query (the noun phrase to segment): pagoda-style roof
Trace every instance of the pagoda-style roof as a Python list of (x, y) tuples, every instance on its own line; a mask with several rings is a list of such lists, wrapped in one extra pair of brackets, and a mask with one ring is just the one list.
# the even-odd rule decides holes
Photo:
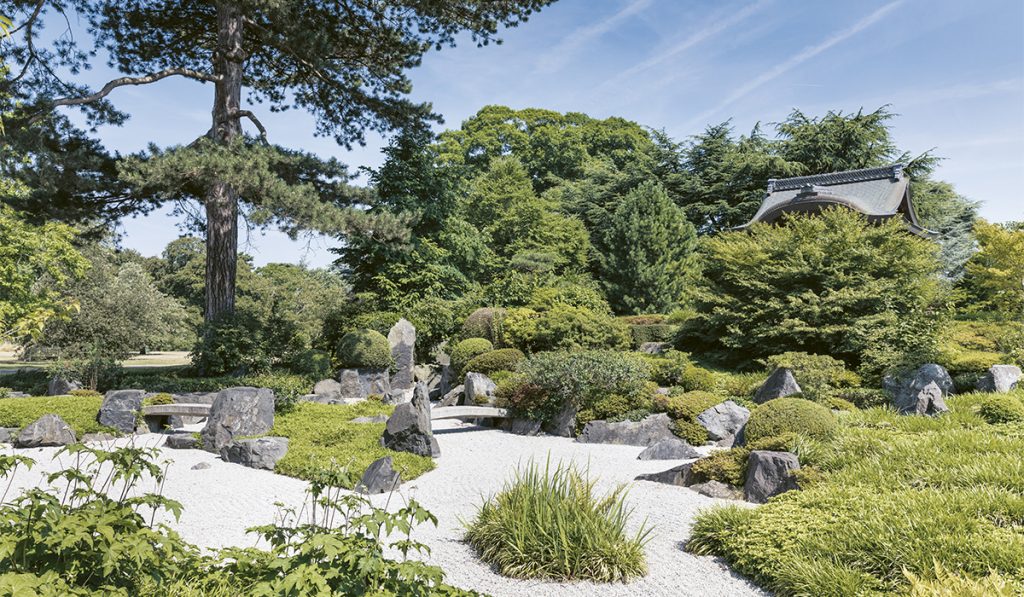
[(844, 206), (866, 215), (870, 221), (878, 221), (898, 216), (903, 218), (909, 230), (921, 236), (932, 236), (931, 232), (920, 226), (910, 197), (909, 180), (904, 174), (902, 163), (883, 167), (822, 174), (782, 179), (769, 179), (767, 192), (761, 206), (750, 222), (740, 228), (745, 228), (756, 222), (772, 223), (786, 213), (816, 213), (829, 206)]

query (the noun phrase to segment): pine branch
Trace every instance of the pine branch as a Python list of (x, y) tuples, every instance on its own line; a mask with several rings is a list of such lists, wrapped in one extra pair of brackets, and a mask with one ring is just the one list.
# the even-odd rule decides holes
[(115, 89), (119, 87), (131, 85), (133, 86), (149, 84), (171, 76), (182, 76), (196, 80), (207, 82), (217, 82), (219, 77), (196, 70), (185, 68), (169, 68), (158, 72), (139, 77), (123, 77), (109, 81), (100, 91), (89, 95), (75, 98), (59, 98), (52, 101), (52, 106), (68, 106), (85, 104), (95, 102), (105, 97)]

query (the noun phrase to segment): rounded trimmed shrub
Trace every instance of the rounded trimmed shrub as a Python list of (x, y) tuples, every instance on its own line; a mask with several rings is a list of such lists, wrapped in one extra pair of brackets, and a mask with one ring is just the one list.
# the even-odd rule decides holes
[(462, 326), (461, 333), (461, 338), (484, 338), (495, 344), (500, 344), (500, 327), (505, 315), (505, 309), (494, 307), (484, 307), (475, 310), (467, 317)]
[(984, 397), (980, 402), (978, 412), (983, 419), (990, 424), (997, 424), (1024, 421), (1024, 401), (1012, 394), (992, 394)]
[(386, 337), (379, 332), (369, 329), (358, 329), (346, 334), (339, 340), (336, 352), (339, 367), (381, 370), (388, 369), (394, 366), (390, 345)]
[(762, 405), (753, 410), (744, 430), (744, 436), (747, 444), (788, 433), (792, 433), (816, 439), (826, 439), (835, 433), (837, 426), (835, 417), (829, 409), (811, 401), (798, 398), (778, 398)]
[(506, 348), (494, 350), (477, 355), (468, 361), (465, 367), (466, 372), (476, 372), (486, 374), (490, 374), (499, 371), (514, 371), (517, 365), (526, 359), (526, 355), (519, 350), (514, 348)]
[(466, 372), (465, 368), (470, 361), (476, 357), (493, 350), (493, 346), (492, 342), (484, 338), (476, 337), (474, 338), (468, 338), (457, 343), (450, 351), (450, 365), (452, 372), (456, 373), (456, 378), (461, 378)]

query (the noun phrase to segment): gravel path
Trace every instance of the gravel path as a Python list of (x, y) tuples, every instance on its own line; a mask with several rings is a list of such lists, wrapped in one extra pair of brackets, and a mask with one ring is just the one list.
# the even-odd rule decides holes
[[(438, 528), (426, 524), (415, 529), (413, 537), (432, 547), (431, 562), (444, 568), (447, 583), (497, 596), (522, 595), (610, 596), (614, 595), (735, 596), (766, 594), (713, 558), (692, 556), (681, 549), (697, 511), (718, 501), (680, 487), (631, 480), (638, 474), (665, 470), (684, 461), (640, 461), (635, 458), (642, 448), (578, 443), (565, 438), (523, 437), (455, 422), (438, 421), (436, 431), (442, 453), (436, 469), (401, 487), (401, 497), (414, 497), (438, 518)], [(632, 524), (635, 529), (646, 518), (655, 532), (646, 549), (649, 575), (626, 584), (560, 583), (515, 580), (502, 577), (477, 560), (471, 549), (460, 540), (463, 533), (462, 520), (471, 519), (486, 496), (498, 492), (519, 465), (532, 459), (542, 465), (549, 458), (554, 462), (572, 460), (598, 478), (597, 490), (603, 492), (620, 483), (630, 483), (629, 502), (635, 508)], [(254, 545), (254, 537), (245, 533), (247, 527), (272, 522), (278, 511), (275, 501), (297, 507), (303, 503), (306, 482), (223, 462), (211, 454), (198, 450), (163, 451), (164, 457), (171, 459), (163, 494), (182, 503), (185, 509), (179, 522), (169, 521), (187, 541), (207, 548)], [(17, 450), (39, 462), (31, 471), (20, 470), (14, 481), (14, 489), (40, 484), (45, 474), (59, 469), (61, 464), (50, 460), (56, 449)], [(162, 437), (148, 434), (135, 440), (146, 445), (158, 445)], [(194, 464), (208, 463), (211, 467), (193, 471)], [(374, 496), (374, 502), (382, 506), (387, 496)], [(393, 504), (403, 499), (392, 497)]]

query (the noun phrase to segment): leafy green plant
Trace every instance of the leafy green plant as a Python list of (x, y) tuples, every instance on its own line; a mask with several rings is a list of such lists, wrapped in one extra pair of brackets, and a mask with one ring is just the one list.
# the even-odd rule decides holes
[(466, 372), (475, 372), (489, 374), (499, 371), (514, 371), (519, 363), (525, 360), (526, 356), (518, 349), (510, 348), (494, 350), (475, 356), (466, 363), (464, 367)]
[(632, 536), (625, 530), (632, 511), (626, 504), (626, 487), (621, 486), (599, 499), (594, 496), (594, 481), (572, 465), (557, 464), (553, 469), (550, 462), (542, 469), (532, 461), (517, 472), (514, 480), (507, 483), (501, 492), (483, 504), (475, 519), (467, 525), (466, 541), (477, 551), (483, 561), (496, 567), (500, 574), (517, 578), (547, 578), (559, 580), (592, 580), (604, 582), (624, 581), (647, 573), (643, 549), (652, 530), (645, 524)]
[(853, 372), (847, 370), (845, 364), (841, 361), (825, 355), (810, 354), (802, 352), (788, 352), (768, 357), (767, 363), (771, 369), (782, 367), (792, 370), (800, 385), (804, 397), (813, 401), (822, 401), (834, 395), (838, 389), (860, 386), (860, 378)]
[(148, 397), (143, 402), (144, 405), (166, 405), (174, 403), (173, 397), (168, 393), (158, 393)]
[(262, 322), (250, 313), (239, 312), (219, 316), (212, 321), (205, 323), (200, 331), (198, 340), (192, 351), (192, 364), (198, 371), (207, 376), (234, 374), (256, 373), (268, 370), (274, 362), (273, 349), (265, 337), (266, 331)]
[(493, 346), (491, 342), (484, 338), (467, 338), (457, 343), (450, 351), (450, 366), (457, 379), (461, 379), (465, 375), (467, 364), (474, 358), (493, 350)]
[(778, 398), (761, 405), (754, 409), (744, 429), (745, 442), (750, 443), (763, 439), (774, 437), (789, 433), (794, 433), (814, 439), (826, 439), (835, 433), (837, 426), (835, 417), (828, 408), (807, 400), (796, 398)]
[(1018, 392), (1019, 395), (1007, 394), (993, 394), (985, 395), (979, 402), (978, 409), (979, 415), (989, 423), (994, 424), (1018, 422), (1024, 421), (1024, 403), (1019, 396), (1024, 394), (1024, 392)]
[(669, 342), (673, 340), (678, 328), (672, 325), (660, 323), (658, 324), (632, 324), (629, 326), (633, 347), (640, 347), (643, 343), (653, 342)]
[(358, 368), (380, 370), (387, 370), (394, 366), (394, 360), (392, 356), (389, 342), (384, 335), (374, 330), (366, 329), (359, 329), (346, 334), (340, 339), (336, 348), (337, 364), (343, 368)]
[(608, 314), (586, 308), (563, 304), (555, 304), (549, 309), (540, 311), (524, 308), (508, 309), (504, 321), (505, 344), (518, 348), (527, 353), (534, 353), (546, 351), (573, 350), (620, 349), (628, 348), (630, 341), (628, 328), (622, 321)]

